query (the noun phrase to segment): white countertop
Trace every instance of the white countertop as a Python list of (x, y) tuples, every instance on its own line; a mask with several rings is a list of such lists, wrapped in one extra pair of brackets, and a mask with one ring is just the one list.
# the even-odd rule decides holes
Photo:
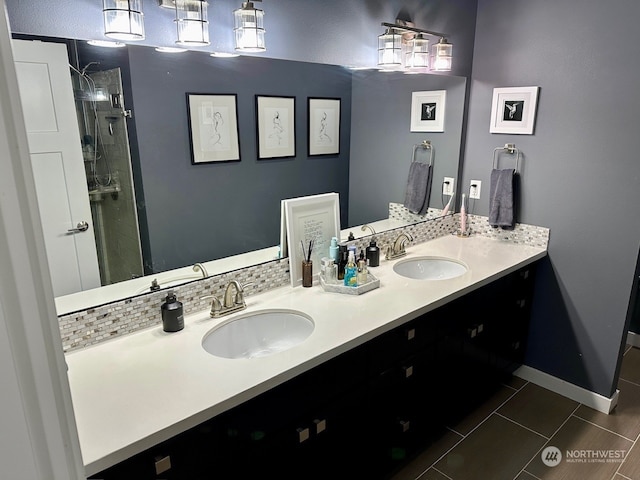
[(381, 282), (380, 288), (358, 296), (324, 292), (318, 284), (311, 288), (285, 287), (246, 297), (248, 308), (240, 314), (258, 310), (280, 308), (302, 311), (313, 318), (316, 327), (310, 337), (301, 344), (281, 353), (255, 359), (227, 359), (215, 357), (205, 352), (201, 345), (204, 334), (217, 325), (232, 318), (211, 319), (207, 311), (185, 316), (185, 329), (176, 333), (164, 333), (161, 325), (67, 354), (68, 373), (86, 474), (91, 475), (111, 466), (241, 403), (315, 366), (472, 290), (545, 256), (545, 248), (519, 245), (479, 236), (464, 238), (445, 236), (422, 244), (407, 247), (408, 257), (425, 255), (452, 258), (463, 262), (470, 268), (464, 275), (453, 279), (432, 281), (406, 279), (394, 273), (392, 267), (396, 261), (381, 260), (381, 266), (370, 269)]

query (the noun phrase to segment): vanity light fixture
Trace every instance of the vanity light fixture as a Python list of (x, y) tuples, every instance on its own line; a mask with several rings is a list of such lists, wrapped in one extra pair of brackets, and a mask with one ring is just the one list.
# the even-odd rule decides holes
[(209, 38), (208, 17), (208, 2), (201, 0), (175, 0), (175, 4), (177, 33), (177, 39), (176, 44), (186, 46), (205, 46), (210, 44)]
[(237, 57), (240, 55), (236, 53), (224, 52), (213, 52), (209, 54), (211, 55), (210, 56), (218, 58), (232, 58)]
[(448, 43), (444, 37), (441, 37), (439, 42), (433, 45), (433, 65), (432, 67), (434, 71), (450, 71), (452, 66), (452, 44)]
[[(235, 50), (242, 52), (262, 52), (266, 50), (265, 41), (265, 32), (263, 20), (264, 13), (261, 9), (255, 9), (253, 1), (242, 2), (242, 7), (234, 11)], [(258, 2), (263, 0), (254, 0)]]
[(103, 0), (103, 16), (104, 20), (105, 36), (118, 40), (131, 41), (143, 40), (145, 38), (142, 7), (142, 0)]
[[(380, 25), (386, 28), (386, 32), (378, 37), (378, 68), (383, 71), (398, 71), (403, 70), (407, 73), (427, 73), (430, 67), (432, 71), (450, 71), (452, 63), (452, 45), (446, 41), (446, 34), (415, 27), (411, 22), (397, 20), (394, 24), (384, 22)], [(429, 62), (429, 41), (427, 36), (440, 37), (440, 41), (433, 46), (431, 62)]]

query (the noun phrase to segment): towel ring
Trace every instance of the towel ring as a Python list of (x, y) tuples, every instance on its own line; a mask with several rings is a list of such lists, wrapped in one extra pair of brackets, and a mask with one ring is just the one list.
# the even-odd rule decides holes
[(429, 162), (429, 166), (432, 166), (433, 160), (433, 149), (430, 141), (428, 140), (424, 140), (419, 144), (413, 145), (412, 163), (415, 162), (416, 152), (418, 148), (427, 149), (430, 151)]
[(507, 152), (511, 154), (516, 153), (516, 163), (514, 173), (518, 171), (519, 167), (520, 153), (519, 149), (513, 144), (506, 144), (502, 147), (498, 147), (494, 149), (493, 158), (493, 169), (497, 169), (497, 152), (501, 150)]

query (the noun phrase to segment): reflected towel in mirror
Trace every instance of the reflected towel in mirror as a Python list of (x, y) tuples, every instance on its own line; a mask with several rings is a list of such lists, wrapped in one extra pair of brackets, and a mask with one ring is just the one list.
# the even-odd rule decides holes
[(405, 196), (404, 205), (410, 212), (420, 214), (425, 214), (428, 208), (431, 186), (431, 166), (427, 164), (416, 162), (412, 162), (409, 171)]

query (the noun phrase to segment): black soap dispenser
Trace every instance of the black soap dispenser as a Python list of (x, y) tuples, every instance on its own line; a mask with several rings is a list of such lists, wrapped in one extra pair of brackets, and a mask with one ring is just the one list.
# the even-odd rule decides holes
[(375, 237), (373, 237), (371, 241), (369, 246), (366, 251), (366, 258), (369, 262), (369, 267), (375, 267), (379, 266), (380, 256), (380, 250), (376, 243)]
[(165, 299), (165, 303), (161, 305), (163, 328), (164, 332), (176, 332), (182, 330), (184, 326), (183, 307), (182, 303), (178, 301), (176, 296), (173, 291), (169, 291)]

